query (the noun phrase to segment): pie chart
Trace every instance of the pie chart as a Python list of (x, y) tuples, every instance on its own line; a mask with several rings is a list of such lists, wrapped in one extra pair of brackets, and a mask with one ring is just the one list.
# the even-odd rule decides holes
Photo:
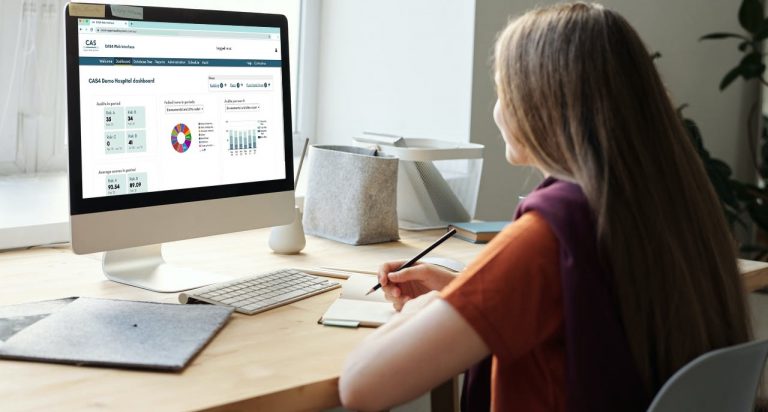
[(183, 153), (187, 151), (191, 145), (192, 140), (192, 136), (189, 127), (182, 123), (176, 125), (173, 129), (171, 133), (171, 142), (174, 150), (180, 153)]

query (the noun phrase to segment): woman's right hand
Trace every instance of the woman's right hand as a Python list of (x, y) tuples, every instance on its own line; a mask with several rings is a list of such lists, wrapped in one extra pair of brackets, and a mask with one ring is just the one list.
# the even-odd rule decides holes
[(406, 261), (395, 261), (383, 264), (379, 269), (378, 274), (378, 278), (387, 299), (393, 303), (396, 310), (400, 311), (406, 302), (421, 295), (434, 290), (438, 291), (442, 289), (456, 277), (456, 273), (439, 267), (434, 265), (420, 263), (393, 273)]

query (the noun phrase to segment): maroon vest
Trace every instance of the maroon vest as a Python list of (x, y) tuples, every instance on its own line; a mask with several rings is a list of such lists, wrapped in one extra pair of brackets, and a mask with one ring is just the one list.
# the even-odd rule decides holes
[[(651, 401), (643, 390), (642, 380), (634, 364), (620, 317), (620, 311), (613, 287), (612, 275), (601, 265), (598, 255), (595, 217), (580, 186), (552, 178), (548, 178), (520, 203), (515, 214), (515, 220), (528, 211), (536, 211), (545, 219), (559, 242), (561, 275), (563, 291), (566, 355), (566, 410), (571, 411), (644, 411)], [(490, 357), (469, 370), (465, 379), (462, 410), (469, 411), (488, 410), (490, 405)]]

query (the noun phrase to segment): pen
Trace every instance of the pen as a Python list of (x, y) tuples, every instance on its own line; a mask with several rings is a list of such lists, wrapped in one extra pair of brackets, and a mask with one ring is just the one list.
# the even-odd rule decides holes
[[(420, 259), (439, 245), (452, 236), (456, 233), (456, 229), (452, 229), (414, 257), (400, 266), (395, 272), (399, 271), (413, 265)], [(366, 296), (382, 287), (381, 283), (377, 283), (376, 285), (369, 290), (366, 294)]]

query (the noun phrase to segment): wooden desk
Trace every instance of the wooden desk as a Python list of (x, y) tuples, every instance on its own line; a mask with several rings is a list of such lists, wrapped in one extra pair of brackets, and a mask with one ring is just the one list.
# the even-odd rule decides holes
[[(339, 405), (337, 381), (345, 356), (372, 330), (323, 327), (315, 322), (338, 295), (338, 290), (306, 299), (287, 306), (252, 316), (234, 314), (229, 323), (182, 373), (163, 373), (0, 360), (0, 409), (7, 410), (264, 410), (315, 410)], [(284, 256), (271, 253), (267, 245), (268, 230), (252, 231), (167, 244), (163, 251), (169, 262), (229, 274), (235, 277), (281, 268), (329, 265), (373, 270), (383, 261), (411, 257), (440, 236), (440, 231), (402, 233), (400, 242), (357, 247), (308, 236), (306, 248), (300, 256)], [(82, 296), (167, 302), (176, 302), (177, 294), (161, 294), (113, 283), (101, 275), (100, 254), (80, 256), (73, 255), (68, 247), (9, 251), (0, 253), (0, 304), (10, 304), (73, 296)], [(431, 254), (469, 262), (482, 247), (457, 239), (449, 239)]]
[[(338, 405), (337, 381), (344, 358), (371, 330), (322, 327), (315, 322), (338, 295), (337, 291), (309, 298), (281, 308), (252, 316), (236, 314), (219, 334), (182, 373), (162, 373), (0, 360), (0, 405), (2, 410), (268, 410), (314, 410)], [(168, 244), (163, 250), (168, 261), (227, 274), (237, 277), (278, 268), (330, 265), (372, 270), (383, 261), (411, 257), (438, 237), (440, 232), (403, 232), (401, 242), (356, 247), (308, 236), (306, 249), (298, 257), (272, 254), (267, 247), (268, 230), (253, 231)], [(101, 273), (100, 255), (75, 256), (67, 247), (10, 251), (0, 253), (0, 304), (10, 304), (73, 296), (82, 296), (169, 302), (176, 302), (177, 294), (159, 294), (107, 281)], [(483, 247), (456, 239), (450, 239), (432, 254), (469, 262)], [(742, 265), (750, 291), (768, 285), (768, 264), (747, 262)]]

